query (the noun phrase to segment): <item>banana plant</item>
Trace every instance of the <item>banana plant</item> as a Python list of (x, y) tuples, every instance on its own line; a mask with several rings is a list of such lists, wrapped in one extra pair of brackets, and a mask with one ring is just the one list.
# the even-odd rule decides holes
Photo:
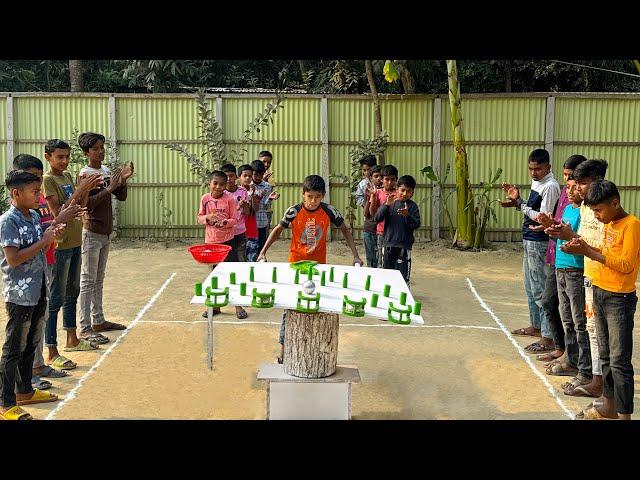
[(450, 238), (453, 239), (455, 234), (455, 229), (451, 213), (449, 209), (448, 202), (449, 197), (456, 191), (452, 189), (442, 198), (442, 194), (446, 192), (445, 187), (447, 178), (451, 170), (451, 165), (447, 163), (444, 171), (444, 175), (440, 178), (431, 165), (425, 166), (421, 171), (424, 175), (439, 186), (441, 194), (440, 207), (441, 212), (445, 213), (448, 223)]
[(492, 218), (497, 223), (498, 219), (493, 205), (499, 200), (496, 198), (491, 199), (490, 195), (494, 188), (503, 171), (502, 168), (498, 168), (494, 175), (490, 169), (489, 174), (490, 182), (480, 182), (481, 193), (474, 193), (473, 197), (466, 205), (465, 210), (473, 208), (474, 219), (475, 223), (475, 234), (473, 244), (474, 250), (480, 250), (486, 245), (485, 237), (487, 225)]

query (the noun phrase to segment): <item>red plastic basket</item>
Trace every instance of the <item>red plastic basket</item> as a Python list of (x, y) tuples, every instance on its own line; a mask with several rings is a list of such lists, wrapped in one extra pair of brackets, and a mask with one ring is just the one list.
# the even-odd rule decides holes
[(224, 262), (231, 248), (231, 246), (220, 244), (203, 244), (189, 247), (188, 250), (197, 262), (208, 264)]

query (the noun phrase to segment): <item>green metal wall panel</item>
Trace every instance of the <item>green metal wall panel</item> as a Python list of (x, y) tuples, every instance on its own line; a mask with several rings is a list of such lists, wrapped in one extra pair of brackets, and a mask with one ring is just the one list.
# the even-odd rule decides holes
[(624, 99), (556, 98), (555, 105), (554, 140), (602, 142), (638, 142), (640, 134), (640, 100)]
[[(283, 108), (278, 110), (273, 118), (274, 122), (262, 127), (260, 132), (254, 134), (254, 140), (320, 141), (320, 99), (288, 98), (282, 101)], [(239, 140), (250, 122), (254, 120), (256, 115), (263, 112), (268, 103), (273, 103), (274, 99), (262, 98), (232, 98), (223, 100), (223, 120), (225, 140)]]
[(381, 102), (381, 108), (382, 126), (389, 134), (389, 140), (393, 142), (431, 142), (433, 134), (433, 99), (407, 100), (390, 100)]
[[(122, 144), (118, 146), (119, 158), (123, 161), (133, 161), (135, 168), (135, 174), (131, 179), (131, 183), (157, 183), (196, 182), (198, 181), (197, 177), (191, 173), (186, 160), (176, 152), (170, 150), (166, 148), (161, 144)], [(199, 152), (202, 147), (198, 145), (185, 145), (193, 153)]]
[[(116, 98), (116, 127), (118, 140), (198, 140), (198, 118), (196, 101), (192, 98)], [(214, 116), (216, 110), (211, 103)]]
[[(557, 179), (562, 168), (562, 164), (570, 155), (578, 153), (589, 159), (605, 159), (608, 163), (607, 178), (620, 186), (640, 186), (640, 146), (612, 146), (590, 145), (562, 145), (554, 147), (554, 157), (559, 160), (555, 162), (554, 169)], [(640, 140), (640, 131), (638, 135)]]
[[(328, 99), (328, 105), (329, 141), (357, 141), (372, 138), (374, 135), (374, 113), (372, 99), (332, 99)], [(384, 115), (384, 105), (382, 111)]]
[(75, 97), (14, 97), (14, 136), (16, 140), (45, 140), (53, 138), (59, 138), (66, 139), (70, 138), (74, 126), (81, 131), (93, 131), (108, 136), (108, 98)]
[[(463, 133), (467, 141), (540, 141), (544, 144), (545, 128), (546, 98), (488, 98), (484, 99), (472, 98), (466, 100), (463, 96), (461, 104), (463, 123)], [(443, 140), (452, 141), (450, 106), (447, 98), (443, 98), (442, 103), (442, 120), (441, 133)]]
[(6, 176), (7, 172), (7, 165), (6, 158), (7, 160), (6, 144), (0, 144), (0, 172), (1, 184), (4, 184), (4, 180)]

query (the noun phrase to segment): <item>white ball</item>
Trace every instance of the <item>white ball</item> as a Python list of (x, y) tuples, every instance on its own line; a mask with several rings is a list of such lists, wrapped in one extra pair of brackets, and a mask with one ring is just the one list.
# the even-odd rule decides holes
[(313, 295), (315, 291), (316, 286), (314, 282), (310, 280), (306, 280), (302, 285), (303, 290), (305, 294), (309, 295)]

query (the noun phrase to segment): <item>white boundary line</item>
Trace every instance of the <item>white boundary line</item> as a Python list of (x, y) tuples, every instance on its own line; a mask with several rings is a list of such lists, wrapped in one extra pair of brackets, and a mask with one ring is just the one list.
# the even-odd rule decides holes
[(56, 408), (51, 411), (44, 420), (52, 420), (60, 409), (71, 400), (76, 397), (76, 394), (84, 382), (102, 363), (129, 332), (140, 320), (146, 312), (155, 302), (175, 276), (177, 272), (173, 272), (171, 275), (149, 301), (138, 313), (134, 320), (130, 323), (124, 331), (100, 357), (96, 363), (81, 377), (73, 389), (66, 395), (64, 399), (58, 402)]
[(478, 294), (470, 279), (466, 278), (468, 286), (482, 307), (493, 319), (517, 350), (521, 356), (546, 387), (549, 392), (554, 398), (563, 411), (565, 415), (571, 419), (575, 419), (574, 415), (571, 412), (565, 405), (557, 394), (554, 388), (536, 367), (535, 367), (530, 358), (525, 352), (523, 348), (518, 344), (512, 335), (490, 308)]
[[(501, 330), (497, 327), (485, 326), (459, 325), (406, 325), (384, 324), (366, 324), (344, 323), (340, 323), (340, 326), (367, 327), (377, 327), (390, 328), (394, 327), (401, 328), (452, 328), (471, 329), (494, 330)], [(207, 323), (207, 320), (183, 321), (142, 320), (138, 323), (165, 324), (198, 324)], [(225, 324), (238, 325), (242, 324), (269, 325), (280, 325), (280, 322), (254, 321), (214, 321), (215, 324)]]

